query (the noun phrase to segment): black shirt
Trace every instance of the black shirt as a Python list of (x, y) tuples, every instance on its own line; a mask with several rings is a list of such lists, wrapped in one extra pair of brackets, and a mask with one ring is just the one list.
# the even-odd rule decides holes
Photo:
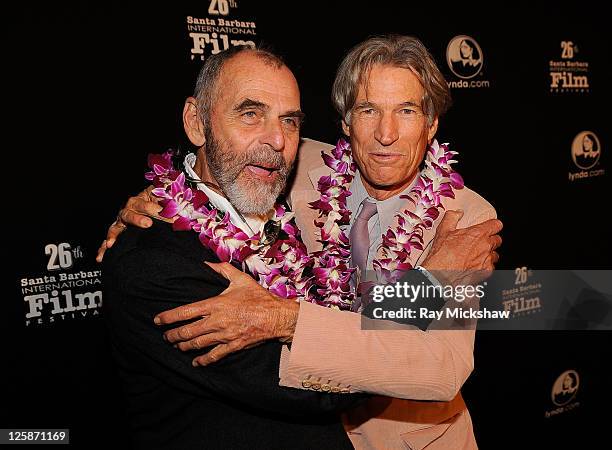
[(173, 232), (171, 225), (157, 221), (148, 229), (129, 228), (107, 253), (104, 260), (104, 308), (114, 355), (125, 390), (133, 443), (137, 448), (158, 449), (337, 449), (352, 448), (339, 417), (339, 411), (355, 405), (363, 399), (363, 395), (321, 393), (278, 386), (281, 343), (270, 341), (251, 349), (235, 353), (210, 366), (193, 368), (191, 361), (198, 352), (182, 352), (163, 340), (163, 328), (155, 325), (153, 319), (158, 312), (218, 295), (229, 283), (206, 265), (204, 261), (218, 262), (216, 256), (201, 244), (196, 233), (192, 231)]

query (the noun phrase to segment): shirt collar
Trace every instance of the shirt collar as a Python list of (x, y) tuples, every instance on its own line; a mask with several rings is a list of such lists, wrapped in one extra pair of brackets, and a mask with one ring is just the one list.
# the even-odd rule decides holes
[(395, 216), (405, 207), (406, 200), (399, 197), (403, 195), (407, 195), (414, 186), (419, 176), (418, 172), (413, 181), (401, 192), (385, 200), (376, 200), (368, 194), (361, 178), (359, 171), (357, 171), (350, 188), (351, 194), (347, 199), (347, 207), (352, 213), (351, 219), (354, 220), (358, 213), (358, 210), (363, 200), (367, 199), (371, 202), (376, 204), (378, 217), (380, 222), (380, 226), (381, 230), (385, 230), (392, 225)]

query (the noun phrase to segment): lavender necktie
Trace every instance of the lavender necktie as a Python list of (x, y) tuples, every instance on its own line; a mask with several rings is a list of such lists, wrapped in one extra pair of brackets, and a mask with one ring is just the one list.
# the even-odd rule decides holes
[(377, 212), (376, 204), (370, 201), (366, 198), (361, 204), (361, 209), (352, 226), (349, 237), (351, 246), (351, 260), (353, 267), (359, 267), (364, 277), (367, 264), (370, 242), (368, 227), (368, 222)]

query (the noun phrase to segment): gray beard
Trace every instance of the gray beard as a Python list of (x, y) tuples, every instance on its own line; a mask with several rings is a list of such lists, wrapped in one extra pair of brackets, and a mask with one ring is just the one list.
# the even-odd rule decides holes
[[(205, 134), (206, 139), (205, 148), (205, 155), (210, 172), (224, 194), (237, 211), (245, 215), (265, 215), (271, 211), (277, 199), (285, 189), (288, 177), (292, 169), (292, 165), (287, 165), (281, 153), (274, 150), (267, 145), (257, 148), (249, 153), (236, 154), (216, 140), (210, 127), (206, 127)], [(266, 183), (249, 176), (243, 170), (248, 164), (264, 164), (279, 167), (276, 178), (273, 182)]]

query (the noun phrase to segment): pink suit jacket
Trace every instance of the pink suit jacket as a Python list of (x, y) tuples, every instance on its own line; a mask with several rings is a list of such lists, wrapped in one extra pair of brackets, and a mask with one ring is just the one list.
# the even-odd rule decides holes
[[(280, 385), (324, 392), (368, 392), (376, 395), (365, 404), (344, 414), (345, 428), (356, 449), (477, 449), (470, 416), (459, 390), (473, 370), (474, 331), (404, 329), (387, 331), (361, 329), (361, 319), (359, 314), (323, 308), (309, 303), (302, 303), (291, 349), (285, 348), (281, 359)], [(310, 251), (320, 248), (314, 224), (317, 212), (309, 208), (308, 203), (319, 198), (315, 188), (319, 177), (330, 173), (330, 169), (323, 165), (320, 155), (322, 150), (329, 151), (333, 146), (304, 138), (299, 150), (295, 182), (288, 196), (304, 241)], [(465, 227), (496, 217), (495, 210), (486, 200), (468, 188), (455, 191), (456, 199), (445, 198), (443, 204), (446, 209), (462, 209), (465, 213), (457, 227)], [(422, 262), (429, 249), (442, 213), (432, 228), (424, 233), (425, 250), (414, 255), (413, 263)], [(389, 321), (389, 329), (398, 327)]]

